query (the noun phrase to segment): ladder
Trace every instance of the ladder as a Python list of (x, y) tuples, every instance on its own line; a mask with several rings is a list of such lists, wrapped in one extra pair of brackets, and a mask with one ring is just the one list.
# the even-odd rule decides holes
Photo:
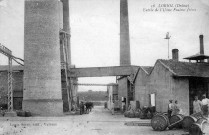
[(65, 82), (66, 82), (65, 84), (67, 92), (67, 96), (69, 111), (71, 111), (72, 101), (72, 97), (71, 82), (71, 78), (68, 78), (68, 69), (69, 71), (68, 64), (68, 56), (67, 45), (69, 41), (68, 40), (68, 36), (70, 36), (70, 34), (62, 30), (60, 30), (61, 44), (60, 42), (61, 46), (61, 50), (62, 49), (61, 51), (63, 52), (64, 61), (61, 61), (61, 66), (62, 72), (64, 69)]

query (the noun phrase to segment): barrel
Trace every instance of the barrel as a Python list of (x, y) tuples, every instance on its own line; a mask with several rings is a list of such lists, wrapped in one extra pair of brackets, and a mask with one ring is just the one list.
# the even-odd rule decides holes
[(208, 116), (208, 105), (203, 105), (202, 107), (202, 111), (204, 116)]
[(144, 106), (141, 111), (140, 115), (140, 119), (147, 119), (147, 115), (149, 108), (145, 106)]
[(142, 119), (146, 119), (147, 117), (147, 116), (146, 112), (142, 110), (139, 115), (139, 118)]
[(169, 121), (167, 116), (163, 114), (158, 114), (160, 115), (155, 115), (151, 120), (151, 125), (153, 129), (153, 130), (158, 131), (162, 131), (166, 129), (168, 127)]
[(25, 117), (29, 117), (32, 116), (31, 112), (27, 111), (25, 111)]
[(152, 115), (154, 116), (157, 115), (161, 115), (162, 114), (168, 116), (167, 112), (156, 112)]
[(193, 123), (189, 129), (189, 131), (190, 135), (203, 135), (203, 132), (207, 123), (207, 120), (205, 118), (201, 118), (196, 121), (198, 122)]
[(134, 118), (135, 117), (135, 113), (134, 112), (130, 112), (128, 116), (130, 118)]
[(189, 115), (191, 116), (185, 116), (182, 122), (182, 125), (183, 129), (188, 131), (191, 125), (197, 121), (197, 118), (193, 116)]
[(147, 115), (147, 119), (151, 119), (153, 116), (154, 115), (150, 112), (148, 112)]
[(140, 114), (140, 112), (139, 111), (135, 111), (135, 118), (139, 118)]
[(202, 112), (198, 112), (198, 113), (191, 114), (191, 116), (192, 116), (198, 119), (203, 118)]
[(184, 118), (184, 116), (180, 114), (175, 115), (171, 116), (170, 121), (169, 119), (170, 125), (168, 127), (169, 129), (178, 128), (182, 128), (182, 122)]
[(126, 117), (128, 116), (128, 112), (126, 110), (124, 113), (125, 118)]
[(25, 117), (25, 111), (18, 111), (20, 110), (16, 111), (17, 115), (17, 116), (24, 117)]

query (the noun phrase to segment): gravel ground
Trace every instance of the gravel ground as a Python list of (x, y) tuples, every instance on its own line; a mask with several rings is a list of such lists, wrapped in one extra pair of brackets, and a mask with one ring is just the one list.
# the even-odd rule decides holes
[[(181, 130), (168, 130), (159, 132), (155, 131), (154, 132), (150, 126), (126, 126), (125, 123), (128, 122), (150, 122), (150, 120), (141, 120), (137, 118), (126, 118), (122, 115), (112, 115), (110, 111), (100, 106), (96, 106), (89, 114), (79, 115), (66, 115), (62, 117), (30, 117), (26, 118), (20, 117), (0, 117), (0, 135), (182, 135), (189, 134)], [(209, 135), (209, 132), (205, 134), (205, 135)], [(209, 125), (208, 128), (206, 127), (209, 131)]]

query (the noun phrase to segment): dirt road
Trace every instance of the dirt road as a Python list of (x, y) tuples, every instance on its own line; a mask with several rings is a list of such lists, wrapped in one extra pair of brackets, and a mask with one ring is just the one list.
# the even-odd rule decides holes
[[(183, 130), (176, 130), (159, 132), (153, 131), (150, 126), (126, 126), (124, 123), (134, 121), (141, 121), (137, 118), (126, 118), (122, 115), (112, 115), (109, 110), (96, 106), (89, 114), (79, 115), (66, 115), (62, 117), (30, 117), (26, 118), (20, 117), (9, 118), (3, 117), (0, 118), (0, 135), (179, 135), (186, 134)], [(148, 122), (147, 120), (142, 122)]]

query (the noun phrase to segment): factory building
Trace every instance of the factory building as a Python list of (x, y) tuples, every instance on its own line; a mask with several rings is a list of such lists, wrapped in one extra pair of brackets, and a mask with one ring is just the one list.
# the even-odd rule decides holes
[[(23, 75), (24, 73), (23, 68), (25, 67), (21, 66), (13, 66), (13, 100), (14, 110), (22, 110), (23, 92)], [(7, 100), (8, 88), (8, 75), (7, 71), (8, 66), (0, 66), (0, 91), (0, 104), (7, 104), (8, 98)], [(69, 110), (67, 96), (65, 81), (65, 76), (61, 76), (62, 80), (62, 93), (63, 107), (63, 111), (65, 112)], [(73, 96), (72, 104), (76, 104), (77, 97), (77, 93), (78, 87), (77, 85), (72, 85), (72, 98)], [(72, 84), (77, 83), (77, 78), (72, 78), (71, 83)], [(75, 66), (71, 66), (74, 68), (75, 68)]]
[(114, 107), (117, 108), (119, 108), (118, 99), (118, 85), (113, 83), (110, 83), (112, 84), (108, 84), (111, 86), (107, 86), (107, 93), (108, 99), (107, 104), (107, 108), (110, 110), (114, 109)]
[[(147, 71), (143, 69), (143, 67), (140, 68), (138, 73), (137, 73), (134, 87), (135, 93), (134, 101), (139, 101), (141, 106), (155, 106), (158, 112), (166, 112), (168, 105), (170, 99), (177, 100), (180, 106), (182, 114), (188, 115), (193, 113), (193, 101), (196, 94), (202, 100), (202, 95), (206, 93), (207, 97), (209, 93), (209, 63), (204, 60), (209, 58), (209, 56), (204, 55), (203, 44), (203, 35), (200, 35), (200, 54), (185, 58), (189, 60), (189, 62), (182, 62), (178, 60), (178, 49), (173, 50), (173, 59), (168, 60), (158, 59), (155, 64), (154, 67), (150, 67), (151, 70)], [(197, 62), (190, 62), (194, 60)]]

